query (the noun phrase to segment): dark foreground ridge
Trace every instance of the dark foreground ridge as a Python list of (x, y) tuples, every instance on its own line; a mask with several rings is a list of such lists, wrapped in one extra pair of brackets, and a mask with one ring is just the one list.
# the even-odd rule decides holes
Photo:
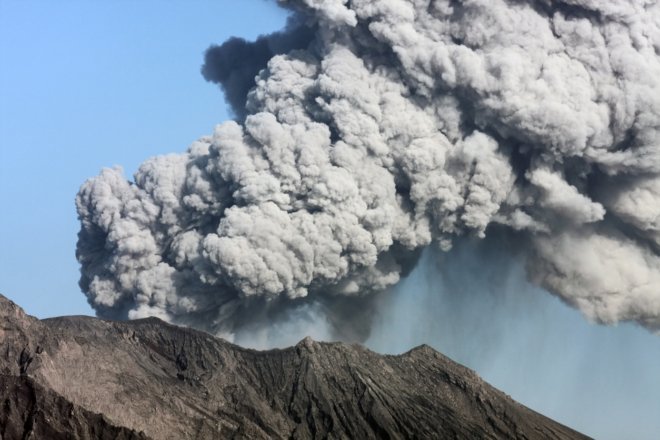
[(134, 440), (147, 439), (146, 435), (127, 428), (115, 426), (102, 415), (90, 412), (72, 403), (60, 395), (36, 383), (32, 378), (0, 375), (0, 400), (3, 404), (0, 414), (0, 439), (66, 439), (103, 440)]
[(28, 439), (209, 439), (228, 438), (259, 439), (358, 438), (527, 439), (584, 439), (588, 438), (521, 405), (483, 381), (475, 373), (424, 345), (399, 356), (383, 356), (356, 345), (315, 342), (307, 338), (292, 348), (260, 352), (242, 348), (202, 332), (169, 325), (155, 318), (129, 322), (113, 322), (85, 317), (68, 317), (40, 320), (27, 315), (16, 305), (0, 295), (0, 440)]

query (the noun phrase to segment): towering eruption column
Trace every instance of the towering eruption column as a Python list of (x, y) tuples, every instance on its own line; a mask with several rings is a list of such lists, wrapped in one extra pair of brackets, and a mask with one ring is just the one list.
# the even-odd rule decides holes
[(212, 135), (195, 141), (185, 153), (147, 159), (129, 183), (117, 169), (107, 169), (82, 185), (76, 201), (81, 224), (77, 252), (82, 268), (80, 285), (101, 317), (136, 318), (153, 315), (172, 322), (195, 326), (225, 336), (244, 329), (265, 326), (305, 306), (328, 316), (330, 331), (338, 332), (371, 297), (393, 285), (416, 264), (421, 249), (432, 244), (448, 250), (457, 239), (507, 232), (524, 247), (528, 277), (599, 322), (635, 321), (651, 330), (660, 329), (660, 3), (649, 0), (468, 0), (301, 0), (281, 2), (295, 14), (286, 30), (251, 43), (235, 39), (208, 50), (203, 74), (221, 84), (238, 120), (217, 125)]

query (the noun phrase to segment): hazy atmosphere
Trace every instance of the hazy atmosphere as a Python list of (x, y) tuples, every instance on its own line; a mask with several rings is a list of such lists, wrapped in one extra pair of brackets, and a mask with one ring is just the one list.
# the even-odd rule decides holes
[(155, 316), (170, 322), (197, 327), (246, 346), (265, 349), (293, 344), (308, 334), (316, 339), (358, 341), (381, 353), (400, 353), (424, 342), (478, 372), (483, 378), (529, 407), (598, 439), (653, 439), (660, 430), (660, 252), (660, 7), (649, 1), (434, 1), (289, 1), (287, 10), (267, 0), (57, 2), (0, 0), (0, 291), (37, 317), (84, 314), (123, 320)]

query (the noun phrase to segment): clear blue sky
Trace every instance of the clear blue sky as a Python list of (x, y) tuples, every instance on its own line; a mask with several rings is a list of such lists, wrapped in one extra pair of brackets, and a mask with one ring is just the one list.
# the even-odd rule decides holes
[[(41, 317), (70, 314), (93, 314), (77, 285), (78, 267), (74, 253), (78, 226), (73, 199), (81, 183), (105, 166), (122, 165), (129, 177), (145, 158), (158, 154), (183, 151), (196, 137), (210, 133), (215, 124), (228, 118), (220, 90), (204, 81), (199, 72), (204, 49), (233, 35), (249, 38), (283, 27), (286, 15), (266, 0), (61, 0), (0, 0), (0, 292), (22, 305), (29, 313)], [(480, 372), (485, 378), (524, 403), (601, 439), (655, 439), (660, 434), (660, 340), (635, 326), (625, 325), (615, 328), (595, 327), (551, 296), (521, 282), (522, 274), (504, 290), (485, 296), (483, 308), (467, 310), (446, 294), (433, 294), (422, 272), (416, 272), (399, 289), (409, 296), (394, 295), (387, 322), (400, 321), (395, 332), (379, 329), (369, 342), (372, 347), (391, 352), (402, 351), (424, 341)], [(409, 327), (418, 313), (432, 313), (438, 324), (432, 328)], [(449, 325), (460, 321), (468, 325)]]
[(251, 38), (283, 27), (287, 15), (273, 3), (263, 0), (144, 0), (64, 1), (0, 0), (0, 292), (19, 303), (29, 312), (38, 316), (93, 313), (77, 287), (79, 272), (74, 253), (78, 227), (73, 199), (84, 180), (97, 174), (102, 167), (121, 165), (129, 177), (144, 159), (154, 155), (182, 151), (199, 136), (211, 133), (215, 124), (228, 118), (221, 91), (215, 86), (205, 82), (200, 73), (204, 50), (212, 43), (220, 43), (232, 35)]

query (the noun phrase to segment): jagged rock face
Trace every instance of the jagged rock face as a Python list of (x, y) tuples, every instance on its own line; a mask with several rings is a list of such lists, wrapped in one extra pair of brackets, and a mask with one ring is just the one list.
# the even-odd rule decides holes
[(37, 384), (30, 377), (21, 377), (0, 375), (0, 402), (2, 406), (0, 412), (0, 440), (23, 439), (34, 439), (63, 440), (68, 439), (95, 440), (147, 440), (146, 435), (123, 427), (114, 426), (102, 415), (92, 413), (72, 403), (60, 395)]
[[(315, 342), (307, 338), (292, 348), (260, 352), (239, 347), (199, 331), (172, 326), (155, 319), (127, 322), (112, 322), (82, 317), (57, 318), (40, 321), (24, 314), (17, 306), (0, 296), (0, 371), (3, 375), (1, 398), (12, 408), (11, 417), (0, 415), (0, 440), (23, 438), (23, 424), (36, 404), (49, 414), (60, 414), (65, 401), (79, 415), (69, 438), (89, 438), (89, 432), (111, 432), (112, 425), (126, 427), (112, 438), (138, 438), (140, 430), (152, 439), (283, 438), (397, 438), (584, 439), (584, 436), (526, 408), (484, 382), (477, 375), (424, 345), (399, 356), (381, 356), (357, 345)], [(45, 418), (32, 417), (34, 429), (50, 429)]]

